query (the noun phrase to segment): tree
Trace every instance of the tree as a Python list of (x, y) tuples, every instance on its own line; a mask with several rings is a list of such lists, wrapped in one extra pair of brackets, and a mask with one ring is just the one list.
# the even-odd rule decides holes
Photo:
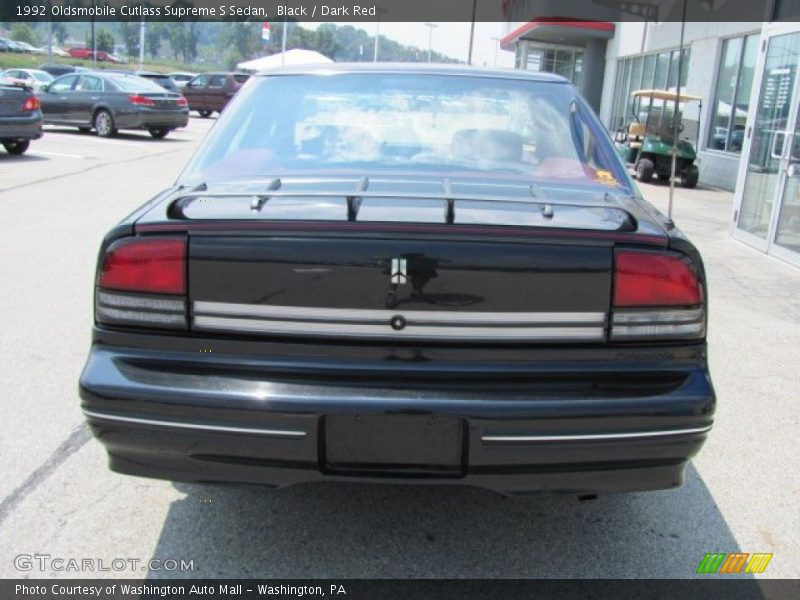
[(231, 22), (225, 23), (223, 32), (220, 39), (223, 48), (234, 48), (242, 58), (249, 58), (258, 50), (260, 43), (260, 24), (251, 22)]
[(12, 40), (25, 42), (34, 46), (36, 42), (36, 37), (34, 32), (28, 24), (21, 22), (17, 22), (12, 28), (10, 36)]
[(68, 38), (68, 34), (66, 26), (64, 22), (57, 21), (53, 21), (49, 24), (52, 28), (52, 34), (56, 41), (59, 45), (63, 45)]
[(146, 28), (145, 37), (145, 48), (149, 55), (154, 59), (158, 56), (162, 39), (166, 36), (166, 30), (163, 23), (149, 23)]
[(122, 42), (125, 46), (128, 58), (130, 59), (137, 55), (138, 55), (139, 39), (139, 23), (123, 21), (119, 23), (119, 32), (122, 37)]
[[(104, 28), (101, 28), (96, 31), (95, 43), (97, 51), (103, 51), (109, 53), (113, 53), (115, 43), (114, 38), (110, 31)], [(90, 39), (88, 43), (92, 43)]]

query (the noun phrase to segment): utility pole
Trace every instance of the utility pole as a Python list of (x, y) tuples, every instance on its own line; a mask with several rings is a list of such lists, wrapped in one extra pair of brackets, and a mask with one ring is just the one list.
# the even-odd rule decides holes
[(468, 60), (468, 65), (472, 65), (472, 59), (474, 39), (475, 25), (477, 2), (477, 0), (473, 0), (472, 16), (471, 20), (470, 31), (469, 45)]
[(432, 39), (433, 29), (438, 27), (438, 25), (434, 23), (427, 22), (423, 24), (429, 29), (428, 39), (428, 43), (427, 62), (429, 63), (431, 62), (432, 48)]
[(143, 19), (140, 23), (139, 40), (139, 70), (143, 70), (144, 57), (145, 49), (145, 22)]
[(687, 0), (683, 0), (681, 28), (680, 37), (678, 65), (678, 75), (676, 83), (676, 98), (673, 116), (673, 136), (671, 165), (669, 198), (668, 202), (667, 225), (670, 229), (674, 227), (673, 212), (673, 201), (675, 182), (674, 182), (676, 171), (678, 137), (680, 133), (678, 114), (680, 109), (681, 79), (683, 64), (684, 37), (686, 20), (687, 4)]
[[(52, 19), (48, 23), (48, 37), (47, 60), (48, 64), (52, 62)], [(48, 0), (48, 14), (52, 14), (51, 0)]]
[(375, 37), (374, 46), (373, 62), (377, 62), (378, 60), (379, 41), (380, 33), (380, 20), (376, 20), (376, 33)]
[(499, 45), (502, 38), (496, 37), (492, 37), (491, 39), (496, 42), (495, 50), (494, 55), (494, 67), (497, 67), (498, 55)]
[(285, 56), (286, 50), (287, 36), (288, 24), (289, 24), (288, 20), (284, 20), (282, 30), (282, 43), (281, 66), (285, 65)]

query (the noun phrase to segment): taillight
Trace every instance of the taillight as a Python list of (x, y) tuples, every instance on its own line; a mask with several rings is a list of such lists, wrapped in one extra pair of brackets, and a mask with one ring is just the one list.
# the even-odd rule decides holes
[(180, 107), (184, 107), (188, 106), (188, 102), (186, 98), (182, 96), (176, 100), (176, 105)]
[(688, 257), (680, 254), (649, 251), (619, 250), (615, 255), (613, 306), (611, 340), (631, 338), (697, 338), (705, 335), (705, 316), (703, 290), (697, 272)]
[(117, 241), (110, 246), (103, 257), (98, 274), (95, 307), (96, 319), (100, 324), (144, 325), (152, 327), (186, 328), (186, 242), (185, 238), (147, 237), (135, 237)]
[(40, 102), (39, 97), (33, 96), (26, 99), (22, 106), (22, 111), (34, 111), (40, 109)]
[(140, 95), (130, 95), (128, 98), (131, 103), (137, 106), (155, 107), (155, 101), (148, 97)]

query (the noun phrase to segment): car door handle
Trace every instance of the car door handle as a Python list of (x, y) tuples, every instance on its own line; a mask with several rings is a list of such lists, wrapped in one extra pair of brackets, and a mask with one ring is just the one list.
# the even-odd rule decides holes
[(99, 96), (91, 96), (90, 99), (95, 100), (99, 99)]

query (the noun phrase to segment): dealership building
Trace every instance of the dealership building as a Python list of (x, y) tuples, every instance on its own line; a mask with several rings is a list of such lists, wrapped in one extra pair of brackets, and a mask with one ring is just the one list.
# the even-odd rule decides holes
[[(756, 248), (800, 266), (800, 123), (797, 118), (800, 99), (797, 72), (800, 61), (800, 22), (686, 22), (682, 61), (680, 53), (681, 22), (626, 22), (572, 21), (550, 17), (537, 17), (527, 21), (510, 21), (500, 47), (515, 52), (518, 69), (554, 72), (573, 81), (613, 134), (634, 121), (632, 92), (641, 89), (666, 89), (675, 91), (679, 82), (682, 93), (702, 97), (702, 103), (687, 103), (683, 108), (684, 129), (681, 135), (697, 145), (701, 184), (735, 192), (732, 210), (732, 236)], [(508, 17), (521, 17), (518, 11)]]

